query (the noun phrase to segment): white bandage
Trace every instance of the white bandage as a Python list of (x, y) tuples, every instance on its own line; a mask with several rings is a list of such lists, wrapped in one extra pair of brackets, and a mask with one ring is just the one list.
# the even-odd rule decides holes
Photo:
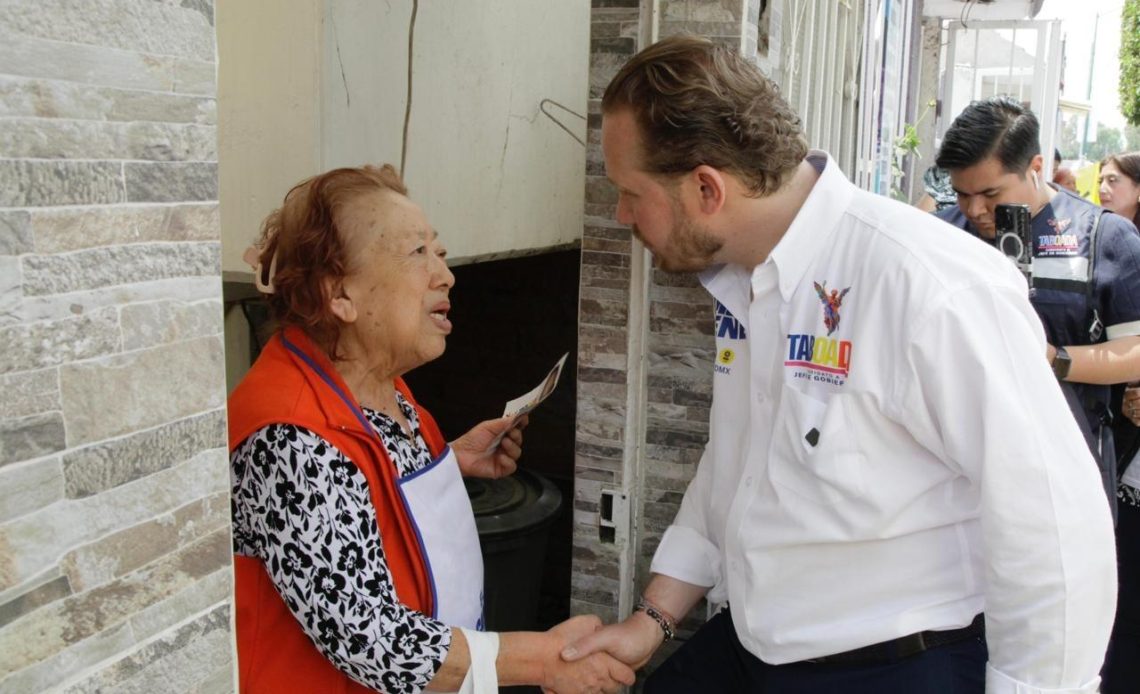
[(467, 643), (470, 656), (470, 667), (457, 694), (498, 694), (498, 685), (496, 663), (499, 648), (499, 635), (494, 632), (483, 632), (457, 627), (463, 633)]

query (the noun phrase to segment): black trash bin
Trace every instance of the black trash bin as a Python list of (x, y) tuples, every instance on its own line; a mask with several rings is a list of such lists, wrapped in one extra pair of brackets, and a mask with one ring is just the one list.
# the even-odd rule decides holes
[(555, 486), (543, 476), (520, 468), (513, 475), (496, 480), (470, 478), (464, 479), (474, 512), (484, 563), (484, 615), (487, 631), (538, 630), (537, 613), (549, 527), (561, 507), (561, 494)]

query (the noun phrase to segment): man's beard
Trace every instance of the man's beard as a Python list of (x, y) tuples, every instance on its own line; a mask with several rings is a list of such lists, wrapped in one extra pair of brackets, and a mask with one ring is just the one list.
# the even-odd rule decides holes
[[(723, 241), (713, 236), (689, 219), (678, 214), (679, 221), (674, 226), (669, 235), (664, 248), (658, 249), (651, 249), (657, 266), (663, 270), (672, 273), (701, 272), (713, 264), (713, 256), (723, 248)], [(643, 238), (635, 224), (631, 230), (639, 239)]]

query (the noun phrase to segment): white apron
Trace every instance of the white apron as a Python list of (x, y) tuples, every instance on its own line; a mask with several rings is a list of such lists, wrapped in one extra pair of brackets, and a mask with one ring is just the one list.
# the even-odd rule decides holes
[(434, 618), (450, 626), (462, 628), (469, 646), (471, 665), (460, 689), (460, 694), (498, 694), (496, 663), (498, 644), (497, 634), (483, 634), (483, 564), (474, 516), (454, 452), (449, 445), (440, 457), (428, 466), (398, 481), (424, 552), (434, 599)]
[(432, 464), (398, 481), (424, 552), (436, 608), (432, 617), (448, 625), (483, 631), (483, 566), (479, 540), (472, 508), (452, 449), (448, 446)]

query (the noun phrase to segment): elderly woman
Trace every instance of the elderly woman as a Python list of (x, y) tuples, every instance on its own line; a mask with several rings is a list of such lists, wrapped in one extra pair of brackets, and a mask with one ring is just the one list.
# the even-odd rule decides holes
[(554, 691), (612, 691), (633, 681), (633, 671), (607, 656), (578, 669), (558, 656), (565, 644), (599, 626), (596, 617), (577, 617), (545, 633), (481, 634), (483, 568), (474, 518), (460, 475), (496, 477), (513, 472), (521, 450), (522, 432), (507, 418), (484, 422), (448, 445), (430, 415), (416, 403), (400, 375), (442, 355), (450, 329), (448, 295), (454, 283), (441, 242), (390, 166), (333, 170), (300, 183), (265, 221), (256, 257), (256, 281), (280, 327), (230, 398), (229, 407), (239, 672), (243, 692), (347, 692), (479, 691), (478, 680), (511, 684), (537, 684)]

